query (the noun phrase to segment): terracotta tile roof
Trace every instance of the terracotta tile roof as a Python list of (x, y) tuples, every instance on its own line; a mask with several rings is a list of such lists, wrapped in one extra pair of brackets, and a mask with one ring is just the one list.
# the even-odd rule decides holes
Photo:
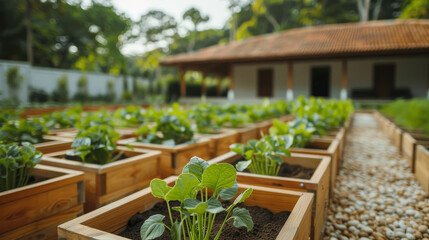
[(304, 59), (330, 57), (344, 57), (366, 55), (381, 55), (419, 53), (429, 53), (429, 20), (386, 20), (382, 21), (373, 21), (362, 23), (352, 23), (307, 27), (288, 30), (278, 33), (252, 37), (245, 40), (236, 41), (225, 44), (208, 47), (189, 54), (182, 54), (171, 56), (163, 60), (160, 64), (167, 65), (175, 65), (195, 63), (224, 62), (240, 62), (252, 60), (283, 60)]

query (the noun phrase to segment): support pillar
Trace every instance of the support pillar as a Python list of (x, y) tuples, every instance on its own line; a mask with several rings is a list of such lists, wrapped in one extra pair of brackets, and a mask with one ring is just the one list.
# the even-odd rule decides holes
[(228, 100), (233, 100), (235, 98), (234, 93), (234, 74), (233, 70), (234, 70), (232, 63), (230, 66), (229, 64), (229, 87), (227, 96)]
[(206, 96), (207, 94), (206, 79), (207, 76), (204, 72), (202, 76), (202, 81), (201, 90), (202, 96)]
[(287, 86), (286, 98), (288, 101), (292, 101), (293, 99), (293, 62), (291, 61), (286, 65), (288, 65), (288, 69)]
[(347, 70), (348, 64), (347, 59), (343, 59), (342, 62), (342, 79), (341, 86), (340, 99), (344, 100), (348, 98), (347, 89)]
[(180, 95), (181, 97), (185, 97), (186, 95), (186, 91), (185, 74), (185, 70), (183, 69), (179, 69), (180, 88)]

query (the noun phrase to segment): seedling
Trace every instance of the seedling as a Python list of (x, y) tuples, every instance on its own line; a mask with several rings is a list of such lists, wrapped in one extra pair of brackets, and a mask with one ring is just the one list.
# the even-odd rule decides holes
[(293, 121), (286, 123), (280, 121), (274, 118), (273, 122), (273, 126), (269, 130), (270, 135), (274, 136), (291, 135), (293, 136), (293, 142), (292, 147), (301, 148), (305, 147), (306, 144), (312, 140), (312, 136), (315, 131), (315, 129), (312, 124), (304, 119), (297, 119)]
[(156, 121), (156, 125), (153, 127), (149, 127), (147, 123), (145, 124), (137, 130), (136, 134), (141, 136), (140, 137), (139, 141), (146, 143), (150, 143), (161, 144), (170, 146), (174, 146), (178, 144), (184, 143), (192, 140), (194, 134), (191, 129), (189, 121), (184, 117), (180, 117), (173, 115), (166, 114)]
[(43, 142), (43, 136), (47, 134), (48, 130), (43, 126), (39, 119), (33, 119), (29, 120), (25, 119), (20, 119), (18, 124), (11, 122), (4, 124), (0, 130), (0, 143), (16, 143), (21, 144), (24, 142), (29, 142), (33, 144)]
[(0, 144), (0, 192), (24, 186), (28, 183), (32, 169), (39, 163), (42, 157), (42, 154), (34, 148), (31, 144), (27, 142), (23, 142), (21, 148), (17, 143), (5, 144)]
[(113, 162), (119, 159), (124, 152), (121, 152), (113, 156), (114, 151), (116, 150), (116, 146), (115, 142), (120, 138), (120, 134), (114, 131), (114, 129), (109, 126), (105, 125), (96, 125), (80, 131), (74, 140), (71, 146), (74, 150), (70, 150), (66, 152), (66, 156), (76, 156), (80, 157), (81, 161), (85, 163), (105, 164), (108, 163)]
[[(153, 179), (150, 185), (153, 195), (166, 201), (168, 209), (170, 224), (163, 223), (165, 216), (158, 214), (152, 216), (146, 220), (142, 226), (140, 231), (142, 240), (154, 239), (161, 236), (166, 228), (170, 231), (170, 235), (173, 240), (187, 239), (192, 240), (208, 240), (212, 231), (216, 216), (218, 214), (225, 211), (226, 215), (220, 229), (215, 236), (214, 240), (219, 239), (225, 225), (228, 221), (233, 220), (233, 225), (238, 228), (245, 227), (249, 232), (253, 227), (253, 222), (248, 210), (236, 207), (236, 205), (245, 201), (251, 194), (254, 189), (250, 188), (241, 193), (228, 208), (224, 208), (220, 200), (230, 200), (234, 198), (238, 191), (238, 185), (236, 181), (236, 171), (232, 165), (224, 163), (214, 164), (210, 165), (202, 159), (197, 157), (193, 157), (183, 170), (181, 175), (179, 175), (174, 187), (169, 187), (165, 181), (158, 179)], [(180, 215), (179, 219), (173, 220), (171, 210), (179, 211)], [(179, 201), (181, 206), (170, 207), (170, 201)], [(201, 199), (196, 199), (198, 195)]]
[(230, 147), (232, 151), (237, 153), (243, 156), (247, 161), (239, 161), (236, 166), (238, 171), (243, 171), (248, 168), (250, 172), (257, 174), (276, 176), (278, 175), (280, 168), (283, 163), (282, 156), (290, 156), (290, 152), (289, 149), (293, 142), (293, 138), (291, 135), (273, 136), (266, 135), (260, 140), (250, 140), (247, 146), (242, 144), (232, 144)]

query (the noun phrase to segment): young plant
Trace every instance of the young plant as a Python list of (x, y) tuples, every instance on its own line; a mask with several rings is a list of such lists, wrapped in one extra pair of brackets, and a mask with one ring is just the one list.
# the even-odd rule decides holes
[(115, 123), (116, 126), (131, 127), (139, 126), (145, 122), (146, 118), (142, 112), (141, 108), (138, 106), (133, 106), (131, 105), (124, 108), (120, 108), (114, 113)]
[(232, 151), (237, 153), (243, 156), (247, 161), (241, 161), (237, 163), (236, 167), (238, 171), (243, 171), (248, 168), (250, 172), (257, 174), (276, 176), (278, 175), (280, 168), (283, 163), (282, 156), (290, 156), (290, 151), (288, 150), (293, 143), (293, 139), (291, 135), (273, 136), (266, 135), (260, 140), (250, 140), (247, 146), (243, 144), (232, 144), (230, 147)]
[(39, 163), (41, 159), (42, 154), (38, 151), (28, 142), (23, 142), (21, 148), (17, 143), (5, 144), (0, 144), (0, 192), (5, 191), (26, 185), (30, 177), (30, 174), (35, 165)]
[(275, 136), (289, 135), (293, 136), (293, 143), (291, 147), (299, 148), (303, 148), (306, 144), (312, 140), (312, 136), (315, 131), (315, 129), (312, 124), (305, 119), (301, 118), (296, 119), (287, 123), (280, 121), (276, 119), (273, 120), (273, 126), (269, 130), (270, 135)]
[(33, 144), (43, 142), (43, 136), (47, 134), (48, 130), (43, 126), (39, 119), (20, 119), (18, 124), (11, 122), (3, 125), (0, 129), (0, 143), (16, 143), (21, 144), (24, 142), (29, 142)]
[(54, 112), (43, 116), (42, 118), (44, 122), (44, 126), (49, 129), (59, 129), (70, 128), (75, 126), (77, 122), (79, 122), (81, 117), (82, 109), (81, 107), (75, 107), (62, 111)]
[(218, 131), (219, 131), (220, 127), (215, 120), (216, 116), (215, 112), (214, 111), (215, 107), (213, 105), (206, 103), (203, 103), (195, 105), (189, 113), (189, 117), (195, 121), (196, 128), (199, 133), (214, 133)]
[(119, 139), (120, 134), (114, 131), (114, 129), (109, 126), (105, 125), (96, 125), (80, 131), (74, 140), (71, 146), (74, 150), (70, 150), (66, 152), (66, 156), (76, 156), (80, 157), (81, 161), (85, 163), (106, 164), (115, 161), (121, 157), (122, 151), (114, 156), (112, 155), (116, 149), (115, 141)]
[(173, 115), (165, 114), (158, 121), (157, 119), (156, 125), (150, 128), (147, 123), (145, 124), (137, 130), (136, 134), (141, 136), (140, 137), (139, 141), (146, 143), (152, 143), (173, 146), (193, 140), (192, 139), (194, 134), (190, 126), (189, 122), (186, 118)]
[[(243, 208), (235, 208), (236, 205), (245, 201), (251, 194), (253, 189), (249, 188), (241, 193), (228, 208), (224, 208), (219, 200), (230, 200), (234, 198), (238, 191), (238, 185), (236, 181), (236, 171), (232, 165), (224, 163), (210, 165), (202, 159), (197, 157), (193, 157), (183, 170), (173, 187), (168, 186), (165, 181), (158, 179), (153, 179), (150, 185), (153, 195), (166, 201), (169, 214), (169, 225), (163, 222), (165, 216), (158, 214), (152, 216), (146, 220), (142, 226), (140, 231), (142, 240), (154, 239), (161, 236), (166, 228), (170, 231), (170, 235), (173, 240), (187, 239), (192, 240), (209, 240), (215, 221), (216, 215), (222, 212), (226, 211), (226, 216), (222, 223), (221, 227), (213, 239), (216, 240), (220, 238), (223, 228), (228, 221), (233, 220), (233, 225), (238, 228), (245, 226), (249, 232), (253, 227), (253, 222), (249, 212)], [(174, 220), (171, 213), (171, 210), (179, 211), (180, 215), (178, 219)], [(180, 201), (180, 206), (170, 207), (170, 201)], [(196, 199), (198, 195), (201, 199)]]
[(104, 125), (108, 126), (112, 128), (115, 126), (113, 118), (114, 117), (105, 110), (106, 109), (101, 109), (101, 110), (95, 113), (90, 113), (88, 114), (84, 117), (82, 117), (81, 122), (77, 124), (77, 128), (84, 129), (94, 126), (99, 125)]

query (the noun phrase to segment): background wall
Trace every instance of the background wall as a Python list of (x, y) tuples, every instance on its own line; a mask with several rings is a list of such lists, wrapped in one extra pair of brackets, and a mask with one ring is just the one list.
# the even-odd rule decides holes
[[(373, 88), (373, 74), (374, 64), (379, 63), (395, 63), (396, 68), (395, 79), (395, 88), (410, 88), (414, 97), (426, 97), (429, 86), (429, 56), (403, 56), (401, 57), (369, 58), (348, 59), (348, 81), (347, 85), (348, 95), (350, 98), (352, 89)], [(268, 64), (238, 64), (234, 66), (234, 90), (236, 98), (255, 98), (257, 95), (257, 70), (263, 68), (272, 68), (274, 71), (274, 81), (273, 98), (285, 98), (287, 87), (287, 62), (282, 63)], [(297, 61), (293, 63), (294, 73), (293, 92), (295, 98), (300, 95), (309, 96), (310, 90), (311, 68), (319, 66), (330, 66), (331, 70), (330, 95), (331, 98), (339, 98), (341, 89), (341, 70), (342, 66), (341, 60), (322, 60), (318, 61)]]
[[(34, 67), (29, 66), (27, 63), (1, 60), (0, 63), (0, 100), (10, 98), (11, 94), (7, 83), (6, 76), (8, 69), (15, 67), (19, 67), (19, 74), (23, 77), (23, 81), (18, 92), (18, 97), (21, 102), (28, 102), (29, 87), (45, 90), (50, 96), (57, 87), (58, 79), (64, 75), (67, 75), (68, 83), (69, 99), (75, 95), (77, 91), (77, 85), (79, 78), (83, 75), (87, 76), (89, 94), (90, 96), (103, 95), (107, 94), (107, 85), (108, 81), (113, 80), (114, 82), (115, 97), (116, 99), (120, 98), (123, 91), (123, 77), (108, 74), (88, 72), (85, 73), (77, 70), (70, 70)], [(128, 75), (128, 90), (133, 92), (133, 84), (132, 77)], [(139, 78), (138, 82), (147, 85), (149, 81)]]

